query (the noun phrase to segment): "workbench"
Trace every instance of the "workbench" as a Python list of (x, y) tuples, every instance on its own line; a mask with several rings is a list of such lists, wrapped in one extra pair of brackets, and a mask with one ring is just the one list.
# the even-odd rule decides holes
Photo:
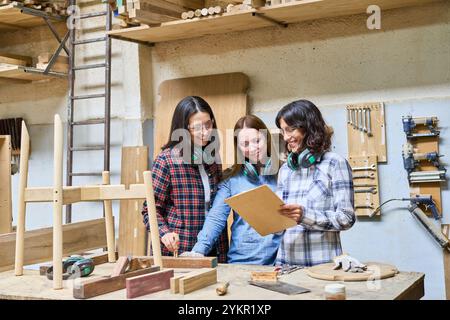
[[(185, 295), (172, 294), (167, 290), (139, 297), (135, 299), (194, 300), (228, 299), (239, 300), (317, 300), (324, 299), (324, 289), (325, 285), (336, 282), (313, 279), (306, 274), (304, 268), (282, 276), (278, 280), (310, 289), (312, 292), (295, 295), (286, 295), (247, 284), (250, 277), (250, 271), (273, 271), (274, 267), (227, 264), (218, 264), (218, 282), (229, 281), (228, 293), (224, 296), (218, 296), (215, 292), (216, 284)], [(416, 272), (399, 272), (396, 276), (370, 284), (366, 282), (345, 282), (348, 300), (383, 300), (406, 299), (420, 299), (424, 294), (424, 274)], [(60, 300), (73, 299), (73, 283), (80, 280), (65, 280), (63, 290), (52, 290), (52, 282), (45, 277), (40, 275), (38, 270), (25, 270), (23, 276), (14, 277), (14, 270), (0, 273), (0, 299), (32, 300), (37, 299), (51, 299)], [(88, 300), (126, 300), (126, 290), (124, 289), (95, 297)], [(110, 275), (115, 264), (106, 263), (97, 266), (89, 278), (105, 276)], [(175, 269), (175, 275), (188, 272), (193, 269)]]

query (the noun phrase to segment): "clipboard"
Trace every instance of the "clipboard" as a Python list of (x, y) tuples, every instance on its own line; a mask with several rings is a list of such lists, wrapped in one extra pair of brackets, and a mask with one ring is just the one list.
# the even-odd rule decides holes
[(298, 225), (294, 220), (278, 214), (279, 207), (285, 203), (266, 185), (264, 185), (241, 193), (229, 198), (225, 199), (225, 202), (262, 236), (264, 236), (285, 230), (286, 229)]

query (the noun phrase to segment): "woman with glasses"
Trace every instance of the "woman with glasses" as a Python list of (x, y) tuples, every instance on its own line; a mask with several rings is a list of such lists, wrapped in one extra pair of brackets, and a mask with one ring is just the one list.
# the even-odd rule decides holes
[(329, 262), (335, 257), (342, 254), (340, 232), (351, 228), (355, 222), (353, 185), (351, 168), (345, 158), (335, 153), (330, 152), (332, 131), (325, 123), (320, 110), (311, 102), (304, 99), (290, 103), (281, 109), (276, 118), (276, 125), (280, 129), (289, 151), (286, 163), (280, 168), (278, 180), (278, 194), (285, 204), (280, 209), (280, 214), (293, 219), (297, 222), (297, 226), (287, 229), (284, 234), (277, 257), (276, 264), (302, 265), (306, 267)]
[[(199, 96), (189, 96), (180, 101), (175, 110), (172, 120), (169, 139), (153, 163), (152, 174), (156, 209), (163, 255), (177, 255), (177, 253), (191, 250), (204, 223), (206, 214), (215, 197), (222, 170), (218, 155), (219, 139), (215, 132), (217, 128), (213, 112), (207, 102)], [(219, 262), (225, 262), (228, 248), (227, 234), (225, 229), (218, 237), (218, 241), (211, 251), (211, 255), (217, 256)], [(147, 206), (144, 204), (143, 216), (145, 225), (149, 229)]]
[[(257, 116), (249, 115), (238, 120), (234, 129), (234, 139), (235, 163), (231, 168), (224, 172), (224, 179), (221, 183), (213, 205), (206, 218), (205, 224), (198, 236), (198, 240), (191, 252), (182, 253), (186, 256), (198, 256), (207, 255), (212, 249), (227, 225), (227, 220), (231, 209), (224, 201), (225, 199), (264, 184), (268, 185), (272, 190), (276, 189), (279, 164), (277, 151), (274, 150), (270, 134), (265, 124)], [(228, 263), (263, 265), (273, 265), (281, 238), (282, 233), (263, 236), (259, 235), (247, 222), (240, 217), (238, 212), (234, 212), (231, 228), (231, 237), (230, 248), (228, 252)]]

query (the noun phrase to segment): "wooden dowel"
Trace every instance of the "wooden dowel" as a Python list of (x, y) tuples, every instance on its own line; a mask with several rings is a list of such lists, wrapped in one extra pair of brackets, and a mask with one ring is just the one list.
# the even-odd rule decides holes
[[(112, 263), (116, 261), (115, 248), (114, 220), (113, 216), (112, 207), (112, 200), (104, 200), (105, 219), (106, 229), (107, 244), (108, 258), (108, 262)], [(110, 171), (102, 171), (103, 185), (110, 185)]]
[(25, 191), (27, 187), (28, 170), (29, 152), (30, 140), (28, 131), (24, 121), (22, 121), (21, 134), (20, 166), (19, 186), (18, 203), (18, 213), (17, 220), (16, 239), (15, 262), (15, 275), (19, 276), (23, 274), (24, 248), (25, 220), (26, 208), (25, 195)]
[(62, 225), (63, 197), (63, 177), (63, 130), (61, 118), (56, 114), (54, 118), (54, 180), (53, 203), (53, 289), (62, 289), (62, 258), (63, 248)]
[(160, 242), (159, 231), (156, 213), (156, 208), (153, 189), (151, 171), (144, 171), (143, 175), (146, 194), (147, 208), (148, 212), (148, 216), (150, 227), (151, 241), (152, 245), (152, 249), (155, 265), (161, 268), (163, 267), (161, 251)]

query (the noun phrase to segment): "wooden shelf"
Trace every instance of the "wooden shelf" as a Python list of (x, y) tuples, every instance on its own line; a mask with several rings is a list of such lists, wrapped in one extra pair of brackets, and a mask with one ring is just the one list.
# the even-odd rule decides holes
[(18, 30), (33, 27), (44, 25), (46, 24), (43, 18), (44, 17), (54, 20), (64, 21), (65, 17), (55, 15), (51, 15), (39, 10), (24, 7), (19, 4), (12, 3), (4, 6), (0, 6), (0, 31), (5, 31)]
[(0, 67), (0, 78), (4, 78), (20, 80), (31, 81), (35, 81), (47, 79), (50, 77), (66, 77), (67, 74), (55, 72), (49, 72), (47, 75), (43, 73), (43, 70), (30, 67), (26, 67), (13, 65), (5, 66)]
[(369, 5), (377, 4), (383, 10), (414, 6), (443, 1), (441, 0), (302, 0), (279, 5), (257, 9), (253, 9), (235, 13), (225, 13), (220, 16), (215, 16), (208, 18), (195, 18), (191, 20), (180, 20), (164, 23), (157, 27), (150, 27), (146, 25), (130, 28), (110, 31), (108, 34), (114, 38), (133, 41), (154, 43), (186, 39), (216, 34), (255, 29), (280, 24), (286, 24), (319, 19), (365, 13)]

